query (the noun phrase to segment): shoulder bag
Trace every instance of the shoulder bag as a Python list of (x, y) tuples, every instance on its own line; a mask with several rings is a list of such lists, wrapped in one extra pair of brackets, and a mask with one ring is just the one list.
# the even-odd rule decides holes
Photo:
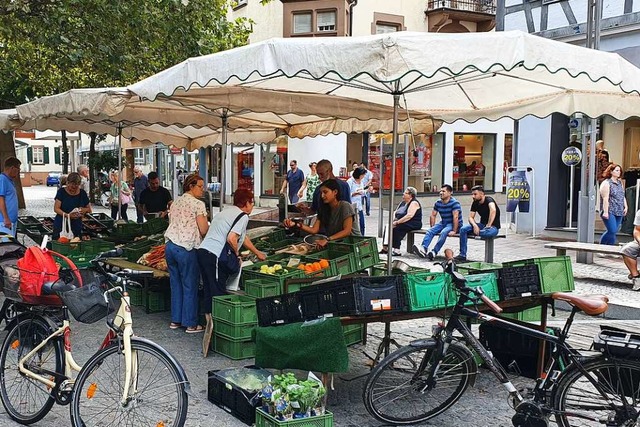
[[(223, 269), (230, 275), (237, 274), (240, 270), (240, 262), (237, 255), (235, 251), (228, 242), (225, 242), (223, 249), (218, 259), (218, 267)], [(244, 212), (243, 212), (237, 216), (233, 223), (227, 236), (231, 231), (239, 220), (245, 215), (248, 215)]]

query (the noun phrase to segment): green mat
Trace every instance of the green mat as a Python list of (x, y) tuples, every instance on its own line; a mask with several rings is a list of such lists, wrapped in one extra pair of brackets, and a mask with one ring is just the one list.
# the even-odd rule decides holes
[(282, 369), (296, 369), (320, 372), (347, 372), (349, 360), (340, 318), (330, 318), (318, 323), (297, 323), (286, 325), (270, 327), (256, 327), (255, 332), (256, 341), (255, 364), (263, 368)]

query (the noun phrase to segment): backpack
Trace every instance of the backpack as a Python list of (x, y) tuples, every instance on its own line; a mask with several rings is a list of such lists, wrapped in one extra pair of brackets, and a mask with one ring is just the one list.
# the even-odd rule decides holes
[(58, 257), (65, 261), (78, 280), (78, 283), (82, 284), (81, 277), (76, 266), (69, 258), (51, 250), (41, 249), (38, 245), (27, 248), (24, 256), (17, 261), (17, 266), (20, 272), (20, 283), (19, 287), (21, 295), (36, 296), (41, 296), (41, 289), (43, 284), (49, 282), (56, 282), (59, 278), (59, 266), (55, 261), (54, 256)]

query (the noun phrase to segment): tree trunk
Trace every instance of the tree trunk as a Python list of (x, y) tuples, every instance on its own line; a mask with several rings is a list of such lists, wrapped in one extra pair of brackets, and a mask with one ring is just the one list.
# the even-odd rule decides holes
[(96, 176), (97, 172), (93, 166), (93, 162), (96, 153), (95, 148), (97, 136), (96, 132), (89, 132), (90, 139), (90, 143), (88, 159), (89, 172), (90, 184), (90, 200), (92, 204), (95, 204), (95, 192), (96, 184), (95, 186)]
[(66, 131), (62, 129), (61, 133), (62, 139), (62, 173), (66, 176), (69, 172), (69, 167), (68, 169), (69, 164), (68, 159), (69, 161), (69, 156), (67, 142)]
[[(17, 157), (13, 137), (13, 133), (7, 133), (0, 131), (0, 168), (2, 168), (5, 160), (9, 157)], [(24, 209), (26, 207), (23, 190), (21, 183), (21, 178), (14, 181), (16, 188), (18, 199), (19, 208)], [(24, 169), (27, 165), (23, 164), (22, 166)]]

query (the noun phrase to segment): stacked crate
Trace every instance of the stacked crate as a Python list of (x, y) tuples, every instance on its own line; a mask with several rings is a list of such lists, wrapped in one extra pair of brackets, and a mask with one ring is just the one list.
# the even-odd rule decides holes
[(349, 254), (353, 254), (356, 262), (356, 271), (360, 271), (372, 267), (380, 262), (376, 237), (349, 236), (343, 239), (329, 242), (327, 248), (334, 252), (339, 252)]
[(213, 297), (213, 309), (212, 314), (214, 325), (214, 338), (212, 341), (212, 349), (216, 352), (235, 360), (241, 359), (252, 358), (255, 356), (255, 344), (252, 337), (252, 332), (257, 324), (257, 316), (255, 299), (251, 297), (236, 295), (224, 295), (226, 296)]

